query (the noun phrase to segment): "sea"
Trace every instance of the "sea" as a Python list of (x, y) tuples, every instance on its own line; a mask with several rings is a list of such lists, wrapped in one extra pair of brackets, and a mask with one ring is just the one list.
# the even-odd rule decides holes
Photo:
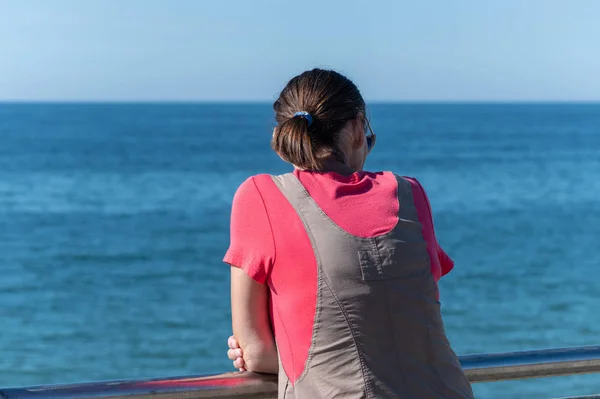
[[(229, 267), (221, 262), (229, 241), (229, 216), (233, 194), (246, 177), (260, 173), (283, 173), (291, 169), (269, 148), (274, 119), (270, 104), (138, 103), (17, 104), (1, 103), (0, 112), (0, 387), (151, 377), (219, 373), (234, 370), (225, 353), (230, 333)], [(546, 104), (376, 103), (368, 108), (378, 141), (365, 166), (369, 170), (387, 170), (418, 178), (430, 196), (438, 239), (457, 265), (440, 283), (442, 309), (448, 336), (458, 355), (600, 344), (600, 104)], [(549, 398), (600, 393), (600, 374), (593, 375), (474, 384), (476, 398)]]

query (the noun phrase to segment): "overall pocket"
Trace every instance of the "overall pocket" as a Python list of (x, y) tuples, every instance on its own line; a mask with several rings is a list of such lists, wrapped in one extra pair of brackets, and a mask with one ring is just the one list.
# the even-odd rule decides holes
[(405, 278), (423, 278), (427, 282), (431, 277), (430, 263), (425, 243), (423, 242), (404, 242), (400, 241), (384, 242), (377, 242), (376, 239), (371, 239), (370, 245), (366, 245), (358, 251), (358, 255), (361, 269), (362, 279), (366, 281), (373, 280), (381, 280)]

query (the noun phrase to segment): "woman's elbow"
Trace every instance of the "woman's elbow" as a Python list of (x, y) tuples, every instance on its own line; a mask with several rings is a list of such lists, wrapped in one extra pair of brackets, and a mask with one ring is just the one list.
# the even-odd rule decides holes
[(272, 350), (261, 350), (255, 351), (249, 348), (244, 350), (244, 354), (243, 357), (246, 370), (259, 373), (278, 374), (278, 360), (276, 351)]
[(245, 361), (245, 366), (247, 371), (259, 373), (276, 374), (278, 373), (278, 368), (276, 364), (274, 365), (269, 361), (265, 361), (258, 359), (260, 360), (251, 360)]

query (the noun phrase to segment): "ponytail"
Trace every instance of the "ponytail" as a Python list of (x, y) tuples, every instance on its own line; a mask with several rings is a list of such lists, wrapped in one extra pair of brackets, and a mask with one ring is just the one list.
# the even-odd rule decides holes
[(272, 147), (285, 161), (304, 169), (317, 170), (321, 167), (317, 154), (318, 144), (313, 136), (312, 138), (308, 119), (302, 115), (295, 115), (295, 116), (280, 124), (275, 128), (272, 143)]

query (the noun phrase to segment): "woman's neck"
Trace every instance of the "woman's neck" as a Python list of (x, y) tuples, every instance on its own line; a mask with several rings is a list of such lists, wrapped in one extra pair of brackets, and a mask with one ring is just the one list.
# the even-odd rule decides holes
[[(324, 160), (320, 169), (315, 171), (323, 173), (333, 172), (337, 173), (341, 175), (347, 176), (351, 175), (357, 171), (357, 170), (336, 159), (328, 158)], [(302, 168), (295, 166), (296, 169), (303, 170)]]

